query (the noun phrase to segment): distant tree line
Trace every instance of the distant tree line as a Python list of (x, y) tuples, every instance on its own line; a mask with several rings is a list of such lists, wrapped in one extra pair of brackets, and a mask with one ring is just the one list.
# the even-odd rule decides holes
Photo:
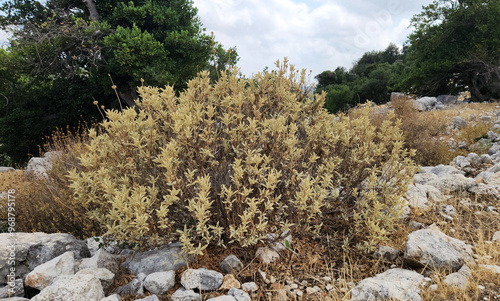
[(358, 60), (350, 70), (339, 66), (333, 71), (324, 71), (315, 77), (318, 81), (316, 92), (326, 91), (328, 94), (325, 105), (330, 112), (338, 112), (358, 103), (370, 100), (381, 105), (390, 99), (390, 93), (395, 91), (411, 93), (419, 95), (436, 96), (442, 94), (455, 94), (462, 91), (470, 90), (473, 101), (482, 101), (500, 99), (500, 1), (478, 0), (438, 0), (427, 6), (423, 7), (423, 11), (412, 18), (411, 24), (413, 31), (402, 50), (392, 43), (385, 50), (367, 52)]

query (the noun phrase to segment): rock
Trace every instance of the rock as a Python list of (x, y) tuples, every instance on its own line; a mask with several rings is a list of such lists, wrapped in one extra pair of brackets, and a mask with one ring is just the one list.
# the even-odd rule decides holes
[(113, 282), (115, 277), (115, 274), (105, 268), (91, 268), (87, 269), (83, 269), (76, 273), (76, 274), (81, 275), (89, 274), (100, 280), (102, 286), (105, 293), (106, 293)]
[(475, 180), (471, 178), (467, 178), (461, 174), (446, 174), (448, 175), (439, 176), (439, 178), (431, 181), (426, 184), (436, 187), (441, 193), (446, 194), (452, 194), (459, 191), (465, 191), (471, 188), (475, 184)]
[(129, 272), (136, 275), (140, 273), (150, 274), (155, 272), (159, 272), (172, 270), (176, 270), (179, 268), (187, 265), (187, 255), (182, 250), (180, 244), (173, 244), (164, 248), (137, 253), (133, 256), (130, 257), (121, 265), (127, 268)]
[(406, 247), (405, 259), (409, 265), (426, 266), (447, 271), (458, 271), (464, 264), (472, 261), (472, 247), (459, 240), (446, 235), (433, 226), (429, 228), (416, 231), (411, 233), (408, 237), (408, 241)]
[(120, 249), (115, 241), (111, 242), (105, 242), (104, 238), (102, 236), (98, 236), (96, 237), (91, 237), (86, 239), (86, 242), (88, 247), (92, 257), (96, 253), (99, 249), (103, 249), (107, 252), (111, 254), (115, 254), (119, 253)]
[(228, 290), (232, 288), (237, 288), (238, 290), (241, 286), (240, 282), (235, 278), (233, 274), (228, 274), (224, 276), (222, 286), (218, 289), (223, 290)]
[(23, 280), (21, 279), (16, 279), (13, 284), (14, 284), (13, 287), (9, 287), (9, 285), (0, 288), (0, 299), (2, 298), (15, 297), (24, 297), (25, 294)]
[(490, 130), (491, 131), (488, 131), (486, 135), (487, 135), (487, 138), (492, 140), (497, 139), (498, 136), (499, 135), (494, 132)]
[(496, 242), (500, 242), (500, 231), (497, 231), (493, 234), (492, 241)]
[(488, 151), (488, 155), (492, 156), (498, 153), (499, 151), (500, 153), (500, 144), (493, 144), (489, 150)]
[(238, 301), (251, 301), (249, 294), (242, 290), (237, 288), (232, 288), (228, 291), (228, 295), (232, 296)]
[(186, 290), (185, 288), (181, 287), (172, 294), (171, 299), (173, 301), (200, 301), (200, 294), (195, 293), (193, 290)]
[(12, 297), (10, 298), (0, 299), (0, 301), (28, 301), (31, 300), (26, 298), (20, 297)]
[(414, 100), (412, 100), (412, 102), (415, 108), (420, 111), (430, 110), (436, 104), (437, 100), (435, 97), (424, 97)]
[(61, 301), (67, 300), (76, 301), (100, 300), (104, 298), (104, 292), (100, 281), (92, 275), (88, 274), (77, 274), (70, 276), (59, 276), (56, 281), (42, 290), (38, 295), (31, 299), (31, 301), (48, 301), (46, 300)]
[(382, 300), (418, 301), (422, 300), (420, 293), (419, 286), (423, 281), (424, 277), (416, 272), (397, 268), (395, 269), (391, 269), (374, 277), (365, 279), (359, 282), (351, 291), (351, 301)]
[(0, 167), (0, 173), (14, 171), (15, 169), (11, 167), (2, 167), (4, 166)]
[[(25, 233), (17, 232), (14, 234), (15, 242), (15, 254), (16, 276), (23, 278), (37, 266), (50, 260), (68, 251), (73, 251), (75, 258), (80, 259), (91, 255), (85, 243), (78, 240), (70, 234), (58, 233), (53, 234), (37, 233)], [(0, 233), (0, 258), (7, 258), (10, 252), (9, 247), (11, 244), (11, 236), (7, 233)], [(0, 275), (7, 275), (10, 266), (7, 260), (0, 260)], [(0, 285), (6, 284), (6, 277), (0, 277)]]
[(486, 185), (482, 183), (478, 183), (477, 185), (473, 186), (468, 189), (468, 192), (475, 194), (477, 197), (484, 196), (491, 198), (500, 199), (500, 186), (498, 185), (489, 185), (491, 184)]
[(419, 222), (414, 221), (410, 221), (408, 225), (411, 229), (416, 230), (420, 229), (424, 227), (424, 224), (423, 224)]
[(483, 164), (492, 164), (493, 162), (491, 158), (488, 154), (482, 154), (480, 157), (482, 165)]
[(485, 171), (484, 171), (480, 173), (475, 177), (475, 183), (477, 184), (479, 183), (488, 184), (489, 180), (489, 179), (493, 174), (493, 173)]
[(121, 299), (120, 295), (116, 294), (112, 294), (114, 295), (111, 295), (105, 298), (101, 299), (101, 301), (121, 301)]
[(497, 275), (497, 277), (500, 276), (500, 266), (498, 265), (492, 265), (480, 264), (477, 266), (482, 269), (493, 273)]
[(492, 185), (500, 185), (500, 172), (497, 172), (493, 174), (487, 179), (487, 184)]
[(413, 178), (414, 182), (417, 184), (425, 185), (427, 182), (438, 179), (438, 176), (435, 174), (430, 172), (426, 172), (424, 173), (417, 173)]
[(442, 208), (442, 212), (447, 215), (452, 216), (452, 217), (455, 216), (457, 211), (456, 210), (454, 206), (452, 205), (447, 205)]
[(463, 174), (463, 172), (459, 170), (455, 167), (450, 165), (445, 165), (441, 164), (435, 167), (430, 167), (430, 172), (434, 174), (439, 177), (445, 176), (446, 175)]
[(158, 297), (156, 295), (152, 295), (141, 299), (137, 299), (134, 301), (160, 301)]
[(471, 164), (467, 158), (463, 156), (457, 156), (453, 159), (452, 163), (459, 168), (464, 169), (462, 168), (470, 167), (471, 165)]
[(247, 282), (242, 284), (242, 289), (247, 292), (254, 292), (258, 290), (258, 287), (256, 283), (254, 282)]
[(457, 117), (453, 117), (452, 122), (453, 128), (457, 129), (461, 129), (467, 126), (467, 122), (461, 117), (459, 116), (455, 116)]
[(256, 252), (256, 257), (260, 259), (264, 264), (269, 264), (275, 261), (279, 258), (279, 253), (276, 251), (268, 247), (259, 247)]
[(175, 271), (169, 271), (165, 272), (156, 272), (149, 275), (145, 278), (144, 283), (144, 288), (153, 294), (158, 295), (163, 295), (172, 288), (175, 284)]
[(58, 156), (62, 154), (60, 151), (56, 151), (52, 152), (46, 152), (43, 158), (39, 157), (33, 157), (29, 160), (26, 171), (26, 175), (31, 178), (48, 178), (47, 172), (52, 169), (52, 161)]
[(189, 269), (183, 272), (181, 279), (181, 283), (184, 288), (189, 289), (211, 290), (216, 290), (222, 285), (223, 281), (223, 275), (220, 273), (212, 270), (208, 270), (204, 268), (198, 269)]
[(377, 250), (374, 252), (373, 256), (376, 258), (383, 259), (389, 261), (393, 261), (399, 256), (400, 252), (399, 250), (388, 246), (379, 246)]
[(146, 277), (147, 276), (143, 273), (139, 273), (132, 281), (125, 285), (119, 287), (116, 291), (118, 294), (123, 295), (128, 295), (126, 294), (142, 296), (144, 293), (144, 281)]
[(416, 185), (411, 185), (406, 194), (406, 199), (408, 200), (410, 207), (414, 208), (425, 209), (428, 207), (429, 203), (427, 198), (427, 194), (425, 188), (421, 187), (424, 185), (418, 184), (414, 184)]
[(208, 299), (206, 300), (209, 301), (236, 301), (236, 299), (232, 296), (225, 295), (221, 296)]
[(48, 286), (58, 277), (62, 275), (74, 275), (74, 257), (73, 252), (69, 251), (49, 261), (38, 266), (26, 276), (25, 285), (34, 288), (41, 290)]
[(436, 99), (436, 101), (443, 103), (445, 105), (456, 104), (458, 100), (458, 98), (457, 96), (449, 95), (439, 95)]
[(87, 258), (83, 259), (78, 269), (90, 269), (105, 268), (112, 272), (116, 274), (118, 272), (119, 266), (116, 256), (110, 254), (103, 249), (99, 249), (91, 258)]
[(234, 255), (229, 255), (221, 262), (219, 267), (223, 272), (227, 274), (230, 273), (236, 273), (242, 269), (243, 265), (241, 261)]
[(469, 268), (465, 265), (463, 265), (461, 269), (457, 272), (450, 274), (445, 277), (444, 282), (445, 283), (450, 286), (453, 286), (459, 289), (466, 289), (469, 283), (468, 279), (471, 275), (471, 272)]

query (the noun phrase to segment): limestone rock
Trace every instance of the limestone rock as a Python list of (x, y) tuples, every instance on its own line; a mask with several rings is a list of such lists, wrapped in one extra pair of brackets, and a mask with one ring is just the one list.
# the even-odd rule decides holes
[(137, 299), (134, 301), (160, 301), (158, 297), (156, 295), (152, 295), (141, 299)]
[(25, 285), (34, 288), (41, 290), (48, 286), (58, 277), (62, 275), (74, 275), (74, 257), (73, 252), (69, 251), (49, 261), (38, 266), (26, 276)]
[[(58, 233), (53, 234), (37, 233), (25, 233), (17, 232), (14, 234), (16, 250), (15, 262), (16, 268), (16, 276), (23, 278), (37, 266), (50, 260), (68, 251), (73, 251), (75, 258), (79, 259), (89, 257), (90, 253), (85, 243), (78, 240), (70, 234)], [(13, 241), (8, 233), (0, 233), (0, 258), (7, 258), (10, 252), (9, 247)], [(0, 275), (7, 275), (10, 266), (7, 260), (0, 260)], [(0, 285), (6, 284), (6, 277), (0, 277)]]
[(236, 273), (242, 269), (243, 265), (241, 261), (234, 255), (228, 255), (220, 264), (220, 269), (225, 273)]
[(351, 290), (352, 301), (379, 300), (390, 300), (413, 301), (421, 301), (419, 286), (425, 278), (417, 272), (397, 268), (395, 269), (391, 269), (374, 277), (365, 279), (360, 282)]
[(228, 291), (228, 295), (232, 296), (238, 301), (251, 301), (249, 294), (242, 290), (237, 288), (232, 288)]
[(95, 253), (91, 258), (87, 258), (83, 259), (78, 269), (90, 269), (105, 268), (112, 272), (116, 274), (118, 271), (119, 267), (116, 256), (110, 254), (103, 249), (98, 249)]
[(388, 246), (379, 246), (377, 250), (376, 250), (373, 255), (376, 259), (377, 258), (383, 259), (389, 261), (393, 261), (399, 256), (400, 252), (399, 250)]
[(114, 295), (111, 295), (107, 297), (100, 300), (101, 301), (121, 301), (121, 299), (120, 295), (116, 294), (112, 294)]
[(175, 284), (175, 271), (168, 271), (166, 272), (156, 272), (151, 274), (146, 277), (144, 281), (144, 288), (153, 294), (162, 295), (171, 289)]
[(189, 289), (211, 290), (216, 290), (222, 285), (223, 281), (223, 275), (220, 273), (212, 270), (208, 270), (204, 268), (198, 269), (189, 269), (183, 272), (181, 279), (181, 283), (184, 288)]
[(112, 284), (114, 280), (115, 276), (115, 274), (105, 268), (90, 268), (88, 269), (83, 269), (76, 273), (78, 275), (90, 274), (99, 279), (103, 288), (104, 292), (108, 292), (107, 291)]
[(101, 300), (104, 296), (104, 292), (100, 280), (89, 274), (77, 274), (70, 276), (59, 276), (56, 281), (42, 290), (38, 295), (31, 299), (31, 301), (45, 301), (49, 300), (54, 301), (65, 301), (69, 300), (76, 301)]
[(428, 229), (424, 229), (413, 232), (408, 236), (408, 241), (406, 247), (405, 260), (410, 264), (423, 266), (427, 266), (441, 270), (446, 270), (457, 271), (461, 268), (463, 264), (472, 261), (472, 247), (457, 239), (448, 236), (437, 229), (433, 227)]
[(214, 298), (207, 299), (207, 301), (234, 301), (238, 300), (236, 299), (232, 296), (227, 295), (223, 295), (223, 296), (214, 297)]
[[(7, 284), (5, 287), (1, 287), (0, 290), (0, 299), (3, 298), (8, 298), (9, 296), (14, 297), (24, 297), (24, 287), (23, 280), (21, 279), (16, 279), (14, 282), (14, 287), (9, 287)], [(10, 292), (9, 291), (10, 288)]]
[(453, 273), (446, 276), (443, 282), (450, 286), (453, 286), (459, 289), (466, 289), (469, 283), (469, 282), (468, 278), (471, 277), (471, 272), (469, 268), (465, 265), (463, 265), (458, 272)]
[(200, 301), (200, 294), (196, 293), (192, 290), (187, 290), (183, 287), (181, 287), (172, 294), (171, 299), (173, 301)]
[(242, 289), (247, 292), (253, 292), (258, 290), (258, 287), (256, 283), (254, 282), (247, 282), (242, 284)]
[(150, 274), (155, 272), (159, 272), (172, 270), (176, 270), (181, 267), (187, 265), (187, 255), (182, 250), (181, 246), (173, 243), (172, 245), (159, 249), (136, 253), (135, 255), (129, 257), (122, 265), (127, 268), (130, 273), (137, 274), (141, 273)]
[(240, 282), (235, 278), (233, 274), (228, 274), (224, 276), (222, 286), (218, 289), (223, 290), (228, 290), (232, 288), (237, 288), (238, 290), (241, 286)]
[(446, 194), (452, 194), (459, 191), (464, 191), (470, 189), (475, 183), (474, 179), (470, 178), (466, 178), (463, 174), (447, 174), (445, 175), (439, 176), (439, 178), (431, 181), (426, 184), (436, 187), (441, 193)]

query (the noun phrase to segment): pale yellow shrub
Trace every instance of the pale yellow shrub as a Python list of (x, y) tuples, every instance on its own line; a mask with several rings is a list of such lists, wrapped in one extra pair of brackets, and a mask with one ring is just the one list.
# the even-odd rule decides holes
[(80, 171), (72, 170), (69, 175), (76, 199), (91, 211), (90, 217), (100, 222), (108, 233), (117, 239), (141, 243), (159, 243), (179, 239), (188, 253), (200, 255), (209, 244), (250, 246), (264, 241), (267, 234), (289, 230), (318, 235), (330, 230), (321, 226), (333, 222), (332, 216), (342, 216), (342, 220), (356, 221), (349, 228), (353, 238), (366, 231), (373, 244), (384, 238), (400, 215), (401, 197), (405, 192), (408, 181), (416, 168), (403, 147), (402, 135), (392, 115), (378, 130), (369, 124), (368, 111), (362, 111), (359, 117), (352, 120), (344, 115), (336, 117), (323, 109), (325, 95), (313, 95), (307, 85), (305, 71), (299, 72), (285, 60), (276, 71), (258, 74), (248, 80), (236, 77), (237, 70), (222, 72), (218, 82), (212, 86), (207, 72), (203, 72), (187, 84), (189, 88), (177, 97), (172, 87), (162, 88), (140, 87), (137, 108), (106, 112), (108, 120), (102, 123), (103, 134), (90, 131), (91, 141), (86, 152), (80, 156)]

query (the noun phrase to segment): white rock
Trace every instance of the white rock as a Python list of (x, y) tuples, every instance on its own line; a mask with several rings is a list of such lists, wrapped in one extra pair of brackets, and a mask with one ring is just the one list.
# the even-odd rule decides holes
[(75, 275), (77, 274), (70, 276), (61, 276), (52, 284), (43, 289), (38, 295), (31, 299), (31, 301), (45, 301), (49, 300), (58, 301), (64, 301), (68, 300), (75, 301), (79, 301), (100, 300), (104, 298), (104, 293), (100, 280), (89, 274), (83, 274)]
[(171, 289), (175, 284), (175, 271), (168, 271), (166, 272), (159, 272), (153, 273), (147, 276), (144, 281), (144, 288), (153, 294), (162, 295)]
[(242, 284), (242, 289), (247, 292), (253, 292), (258, 290), (258, 287), (256, 283), (254, 282), (247, 282)]
[(380, 300), (386, 300), (391, 299), (405, 301), (421, 301), (419, 286), (423, 282), (424, 277), (418, 273), (411, 271), (397, 268), (395, 269), (391, 269), (374, 277), (365, 279), (360, 282), (351, 290), (351, 301)]
[(251, 301), (249, 294), (244, 291), (240, 289), (235, 288), (231, 288), (228, 292), (228, 295), (232, 296), (238, 301)]
[(25, 285), (41, 290), (49, 285), (58, 277), (62, 275), (73, 275), (75, 262), (74, 261), (74, 255), (72, 251), (69, 251), (45, 263), (38, 266), (31, 272), (27, 275), (25, 281)]
[(472, 261), (472, 247), (459, 240), (446, 235), (434, 227), (429, 227), (428, 229), (424, 229), (413, 232), (408, 236), (408, 241), (406, 247), (405, 259), (409, 264), (432, 267), (442, 270), (448, 270), (457, 271), (466, 263)]
[(159, 299), (156, 295), (152, 295), (141, 299), (137, 299), (134, 301), (159, 301)]
[(452, 194), (459, 191), (464, 191), (468, 189), (475, 184), (475, 180), (471, 178), (467, 178), (461, 174), (446, 174), (441, 176), (437, 179), (429, 182), (427, 184), (435, 187), (440, 190), (444, 194)]
[(121, 301), (121, 299), (120, 295), (116, 294), (112, 294), (114, 295), (111, 295), (105, 298), (101, 299), (101, 301)]
[(450, 274), (445, 277), (444, 282), (445, 283), (450, 286), (453, 286), (459, 289), (466, 289), (469, 284), (469, 280), (468, 279), (471, 275), (470, 269), (465, 265), (463, 265), (461, 269), (457, 272)]
[(377, 258), (383, 259), (389, 261), (393, 261), (399, 256), (400, 252), (399, 250), (388, 246), (379, 246), (373, 255), (376, 259)]
[(494, 273), (500, 276), (500, 266), (498, 265), (491, 265), (479, 264), (478, 266), (483, 269)]
[(207, 301), (234, 301), (238, 300), (236, 299), (232, 296), (227, 295), (223, 295), (223, 296), (214, 297), (214, 298), (207, 299)]
[(75, 274), (81, 275), (79, 274), (88, 274), (92, 275), (101, 281), (101, 285), (102, 285), (104, 291), (107, 292), (108, 288), (110, 287), (114, 280), (115, 274), (105, 268), (94, 268), (90, 269), (85, 269), (81, 270)]
[(181, 287), (172, 294), (171, 299), (173, 301), (201, 301), (200, 294), (196, 293), (192, 290), (186, 290), (185, 288)]
[(425, 209), (428, 207), (429, 203), (427, 198), (427, 194), (425, 188), (423, 188), (423, 185), (417, 184), (413, 185), (410, 185), (410, 186), (406, 194), (406, 199), (408, 200), (410, 207), (414, 208)]
[(256, 257), (260, 259), (264, 264), (269, 264), (275, 261), (279, 258), (279, 253), (276, 251), (268, 247), (259, 247), (256, 252)]
[(189, 289), (211, 290), (216, 290), (222, 285), (223, 281), (223, 275), (220, 273), (212, 270), (208, 270), (204, 268), (198, 269), (189, 269), (183, 272), (181, 279), (181, 283), (184, 288)]
[(492, 241), (497, 242), (495, 241), (500, 241), (500, 231), (497, 231), (493, 234)]
[(112, 272), (116, 274), (118, 271), (119, 267), (116, 256), (110, 254), (103, 249), (98, 249), (91, 258), (84, 258), (80, 264), (79, 269), (90, 269), (105, 268)]

